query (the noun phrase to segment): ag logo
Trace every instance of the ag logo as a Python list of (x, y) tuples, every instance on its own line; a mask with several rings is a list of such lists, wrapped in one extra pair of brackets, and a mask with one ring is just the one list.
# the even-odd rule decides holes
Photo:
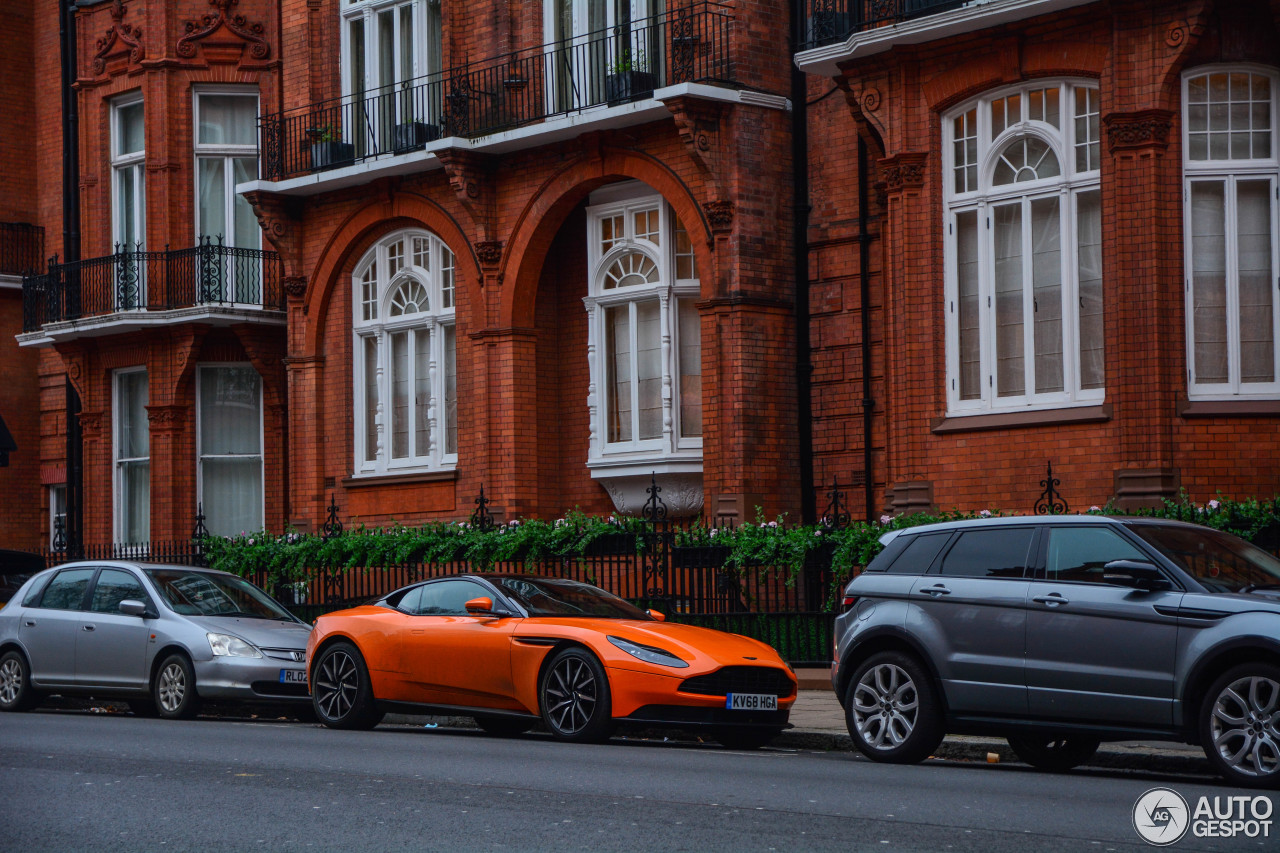
[(1133, 811), (1133, 825), (1138, 834), (1148, 843), (1158, 846), (1165, 846), (1178, 842), (1186, 833), (1190, 823), (1190, 814), (1185, 798), (1169, 788), (1153, 788), (1144, 793), (1136, 802)]

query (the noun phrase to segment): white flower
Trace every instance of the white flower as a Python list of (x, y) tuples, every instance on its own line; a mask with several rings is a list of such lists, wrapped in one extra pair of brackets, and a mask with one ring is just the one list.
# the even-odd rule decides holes
[(717, 536), (718, 532), (719, 532), (717, 528), (712, 528), (710, 531), (710, 537), (714, 537)]
[(1215, 499), (1213, 499), (1208, 502), (1208, 507), (1213, 510), (1218, 509), (1221, 505), (1219, 501)]
[(892, 516), (888, 515), (882, 515), (880, 518), (880, 524), (885, 525), (892, 521)]
[(1096, 505), (1094, 505), (1090, 507), (1089, 512), (1101, 512), (1101, 508)]
[(979, 516), (984, 518), (991, 517), (992, 513), (988, 510), (984, 509), (979, 512)]
[(819, 538), (822, 534), (822, 531), (820, 529), (814, 531), (814, 535)]
[(519, 524), (519, 520), (517, 519), (513, 519), (509, 522), (509, 526), (518, 526)]
[(770, 521), (767, 525), (771, 528), (776, 528), (778, 525), (776, 521)]

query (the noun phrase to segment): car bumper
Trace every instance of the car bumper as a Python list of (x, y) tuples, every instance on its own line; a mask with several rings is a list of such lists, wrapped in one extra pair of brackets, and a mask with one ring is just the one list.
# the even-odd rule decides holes
[[(284, 662), (269, 658), (248, 658), (227, 656), (194, 662), (196, 689), (201, 698), (215, 700), (289, 702), (310, 702), (306, 679), (306, 662)], [(304, 681), (286, 683), (281, 681), (281, 673), (286, 670), (299, 673)]]
[[(609, 678), (614, 719), (641, 722), (675, 722), (683, 725), (704, 722), (709, 725), (726, 725), (735, 721), (749, 722), (755, 712), (726, 710), (726, 696), (683, 692), (678, 689), (687, 676), (683, 673), (672, 676), (609, 667)], [(778, 710), (768, 714), (781, 715), (779, 719), (770, 717), (766, 725), (785, 726), (790, 709), (796, 698), (794, 687), (790, 696), (778, 698)], [(691, 709), (699, 713), (684, 714), (688, 719), (651, 719), (639, 715), (654, 713), (651, 708), (661, 708), (668, 718), (670, 709)]]

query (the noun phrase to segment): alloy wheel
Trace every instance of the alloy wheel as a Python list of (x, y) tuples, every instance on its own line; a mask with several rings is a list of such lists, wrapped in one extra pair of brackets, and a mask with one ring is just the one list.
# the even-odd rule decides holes
[(23, 683), (23, 672), (20, 664), (15, 658), (9, 658), (0, 663), (0, 703), (11, 705), (17, 702)]
[(188, 688), (186, 674), (183, 668), (176, 660), (166, 665), (160, 674), (158, 694), (160, 705), (165, 712), (174, 713), (181, 707)]
[(1280, 770), (1280, 682), (1264, 676), (1245, 676), (1230, 682), (1219, 692), (1212, 706), (1210, 726), (1213, 747), (1220, 759), (1234, 772), (1246, 777), (1273, 778)]
[(316, 679), (315, 690), (316, 703), (322, 714), (330, 720), (341, 720), (351, 713), (359, 688), (359, 673), (355, 662), (347, 652), (339, 649), (329, 654), (321, 661)]
[(853, 716), (860, 738), (870, 747), (880, 750), (887, 750), (899, 747), (910, 737), (916, 725), (919, 703), (916, 685), (908, 673), (894, 663), (883, 663), (867, 670), (858, 681), (853, 691)]
[(556, 662), (548, 676), (545, 688), (548, 716), (557, 729), (564, 735), (575, 735), (587, 727), (591, 721), (598, 699), (598, 687), (595, 676), (587, 662), (577, 657), (567, 656)]

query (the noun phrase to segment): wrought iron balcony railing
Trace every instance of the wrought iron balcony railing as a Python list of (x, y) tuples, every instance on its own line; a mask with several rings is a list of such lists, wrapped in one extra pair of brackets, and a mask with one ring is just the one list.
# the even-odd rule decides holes
[(0, 226), (0, 274), (24, 275), (40, 269), (44, 255), (44, 228), (26, 223), (14, 223), (2, 222)]
[(118, 251), (112, 255), (62, 265), (52, 258), (46, 273), (23, 277), (24, 332), (36, 331), (47, 324), (136, 311), (162, 311), (201, 306), (256, 307), (277, 311), (284, 309), (283, 267), (277, 252), (224, 246), (206, 237), (194, 248), (157, 252), (138, 250)]
[(807, 50), (842, 41), (854, 33), (955, 9), (964, 5), (969, 0), (796, 0), (804, 6), (804, 30), (801, 37), (800, 50)]
[(259, 117), (261, 174), (264, 180), (277, 180), (386, 155), (413, 151), (442, 136), (476, 138), (602, 105), (627, 102), (649, 96), (655, 88), (686, 82), (733, 83), (728, 47), (732, 10), (715, 2), (696, 2), (605, 30), (471, 64), (466, 64), (401, 83)]

